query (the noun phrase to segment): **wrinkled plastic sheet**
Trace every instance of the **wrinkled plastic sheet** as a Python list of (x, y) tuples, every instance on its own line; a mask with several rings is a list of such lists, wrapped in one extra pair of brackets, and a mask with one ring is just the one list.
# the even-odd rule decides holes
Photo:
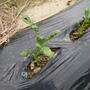
[[(22, 90), (90, 90), (90, 27), (87, 31), (81, 38), (74, 42), (71, 41), (69, 37), (69, 33), (75, 28), (75, 22), (78, 21), (82, 21), (82, 17), (84, 14), (85, 8), (90, 8), (90, 0), (79, 0), (77, 3), (67, 9), (52, 17), (39, 23), (38, 24), (40, 32), (40, 34), (46, 36), (46, 38), (49, 34), (51, 32), (58, 29), (59, 30), (63, 31), (49, 42), (46, 43), (51, 47), (61, 47), (60, 52), (55, 59), (50, 60), (47, 65), (40, 70), (41, 71), (31, 79), (26, 79), (21, 76), (21, 73), (25, 67), (26, 64), (28, 60), (24, 60), (23, 57), (19, 56), (20, 52), (24, 50), (25, 49), (29, 49), (32, 51), (34, 50), (35, 42), (35, 35), (32, 29), (21, 32), (16, 35), (12, 38), (11, 37), (11, 42), (7, 45), (0, 49), (0, 90), (17, 90), (15, 89)], [(8, 68), (13, 64), (15, 64), (15, 66), (8, 75), (9, 76), (3, 77), (3, 76), (8, 70)]]

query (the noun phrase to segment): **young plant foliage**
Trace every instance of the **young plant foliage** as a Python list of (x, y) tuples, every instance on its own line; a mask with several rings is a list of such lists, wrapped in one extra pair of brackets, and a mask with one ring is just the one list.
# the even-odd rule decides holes
[(86, 8), (85, 12), (85, 16), (83, 17), (83, 21), (81, 25), (80, 24), (79, 22), (76, 23), (78, 27), (78, 33), (77, 31), (78, 36), (81, 36), (86, 28), (89, 26), (90, 26), (90, 8)]
[(35, 33), (36, 39), (35, 52), (34, 53), (30, 52), (31, 51), (27, 49), (20, 54), (22, 56), (27, 57), (29, 54), (32, 55), (32, 56), (36, 62), (41, 58), (38, 57), (38, 53), (40, 50), (40, 54), (44, 54), (42, 55), (47, 56), (50, 58), (52, 58), (54, 54), (55, 53), (51, 51), (50, 47), (47, 47), (49, 46), (44, 44), (44, 43), (50, 40), (55, 36), (60, 33), (60, 30), (53, 31), (48, 37), (49, 38), (43, 37), (45, 36), (40, 36), (39, 34), (39, 30), (37, 25), (33, 23), (33, 22), (26, 14), (22, 13), (22, 18), (25, 23), (31, 25), (31, 26)]

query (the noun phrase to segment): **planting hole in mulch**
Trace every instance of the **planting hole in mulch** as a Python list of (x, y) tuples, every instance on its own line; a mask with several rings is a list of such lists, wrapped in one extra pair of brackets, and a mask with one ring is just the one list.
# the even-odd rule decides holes
[[(45, 66), (51, 59), (48, 57), (41, 54), (37, 55), (41, 58), (40, 59), (38, 62), (36, 62), (33, 60), (28, 64), (25, 70), (27, 70), (25, 72), (27, 73), (25, 77), (25, 78), (30, 79), (41, 70), (41, 68)], [(51, 48), (51, 50), (55, 53), (57, 52), (55, 51), (57, 51), (61, 48)], [(55, 55), (55, 54), (54, 54), (54, 55)]]
[[(78, 33), (79, 27), (77, 27), (73, 30), (71, 31), (69, 35), (71, 40), (74, 41), (78, 39), (84, 35), (86, 30), (88, 30), (88, 29), (90, 25), (90, 21), (90, 20), (89, 18), (89, 23), (86, 24), (89, 24), (89, 25), (86, 25), (88, 26), (84, 29), (82, 34), (80, 35), (78, 35)], [(83, 22), (83, 20), (80, 24), (80, 28), (82, 26)]]

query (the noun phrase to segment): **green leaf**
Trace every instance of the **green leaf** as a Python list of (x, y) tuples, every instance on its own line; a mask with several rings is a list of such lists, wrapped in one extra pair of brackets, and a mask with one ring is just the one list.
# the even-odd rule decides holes
[(85, 17), (89, 18), (90, 12), (90, 8), (86, 8), (85, 13)]
[(21, 56), (27, 57), (30, 52), (27, 48), (26, 50), (20, 53), (20, 57)]
[(37, 48), (41, 48), (41, 46), (37, 41), (36, 46)]
[(77, 21), (76, 23), (78, 27), (80, 27), (80, 23)]
[(47, 38), (46, 38), (42, 36), (38, 36), (37, 39), (40, 44), (43, 44), (46, 40), (47, 42)]
[(38, 26), (36, 24), (32, 24), (32, 29), (38, 29)]
[(49, 40), (53, 38), (55, 36), (60, 33), (60, 30), (55, 30), (57, 31), (53, 31), (48, 38)]
[(32, 28), (32, 30), (33, 28), (36, 36), (36, 39), (39, 34), (38, 26), (32, 22), (32, 20), (28, 17), (29, 16), (23, 13), (21, 15), (23, 20), (26, 24), (30, 24)]
[(40, 59), (39, 55), (35, 60), (35, 62), (38, 62)]
[(36, 38), (39, 34), (38, 26), (37, 25), (33, 23), (32, 26), (32, 28), (35, 32)]
[(45, 46), (44, 46), (40, 49), (40, 53), (44, 55), (50, 57), (48, 58), (52, 58), (54, 54), (54, 52), (52, 52), (50, 48)]
[(31, 24), (32, 26), (33, 23), (28, 16), (29, 15), (27, 15), (23, 13), (21, 14), (23, 21), (27, 24)]

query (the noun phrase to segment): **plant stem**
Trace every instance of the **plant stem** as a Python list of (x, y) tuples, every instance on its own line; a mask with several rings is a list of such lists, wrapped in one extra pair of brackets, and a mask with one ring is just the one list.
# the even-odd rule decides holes
[(37, 61), (38, 57), (37, 58), (38, 54), (38, 50), (40, 50), (36, 47), (38, 46), (35, 46), (35, 61)]

